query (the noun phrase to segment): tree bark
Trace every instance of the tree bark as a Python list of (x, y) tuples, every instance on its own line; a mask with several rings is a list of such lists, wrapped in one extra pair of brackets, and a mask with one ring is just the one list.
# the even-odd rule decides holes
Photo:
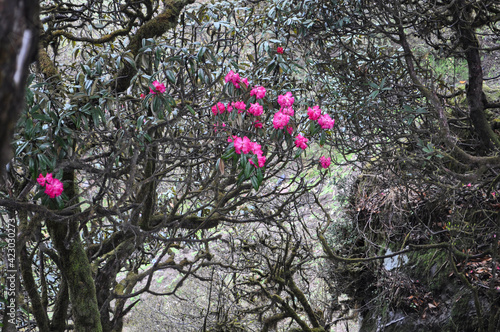
[(38, 0), (0, 0), (0, 105), (3, 105), (0, 109), (0, 173), (4, 172), (4, 167), (12, 157), (11, 140), (18, 116), (24, 105), (25, 86), (29, 64), (35, 61), (37, 52), (39, 19), (39, 5)]

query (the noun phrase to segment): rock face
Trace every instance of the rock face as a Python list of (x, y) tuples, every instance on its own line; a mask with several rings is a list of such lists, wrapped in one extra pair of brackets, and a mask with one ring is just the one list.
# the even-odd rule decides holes
[[(498, 319), (500, 281), (498, 277), (498, 240), (491, 226), (477, 218), (484, 205), (484, 194), (465, 188), (461, 197), (452, 197), (454, 212), (449, 207), (451, 202), (446, 199), (414, 194), (407, 188), (404, 197), (402, 188), (385, 188), (380, 183), (358, 181), (352, 199), (352, 221), (351, 230), (356, 230), (356, 240), (347, 243), (338, 251), (352, 257), (379, 258), (342, 266), (336, 266), (337, 280), (345, 283), (344, 291), (359, 307), (360, 332), (383, 331), (387, 332), (450, 331), (500, 331)], [(455, 220), (458, 215), (463, 218), (459, 221)]]

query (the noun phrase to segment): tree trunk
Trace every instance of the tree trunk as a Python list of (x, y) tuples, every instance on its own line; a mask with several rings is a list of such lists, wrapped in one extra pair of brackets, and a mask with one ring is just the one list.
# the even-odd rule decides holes
[(38, 37), (39, 4), (37, 0), (0, 0), (0, 105), (3, 105), (0, 109), (0, 173), (3, 173), (4, 167), (11, 159), (12, 153), (10, 145), (13, 132), (19, 115), (24, 105), (25, 86), (29, 64), (35, 60), (37, 51)]

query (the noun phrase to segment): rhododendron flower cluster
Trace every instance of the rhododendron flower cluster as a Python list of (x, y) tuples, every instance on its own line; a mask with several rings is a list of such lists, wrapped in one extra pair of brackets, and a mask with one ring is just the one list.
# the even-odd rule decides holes
[(234, 108), (238, 110), (238, 113), (242, 113), (246, 108), (246, 104), (242, 101), (238, 101), (236, 102), (232, 102), (231, 104)]
[(153, 94), (159, 93), (163, 93), (167, 90), (166, 89), (165, 85), (157, 81), (152, 82), (152, 86), (153, 85), (155, 89), (150, 88), (150, 93)]
[(311, 108), (309, 107), (307, 111), (308, 116), (310, 120), (318, 120), (321, 115), (321, 110), (317, 104), (316, 106), (315, 106)]
[(289, 107), (283, 107), (280, 109), (280, 113), (281, 111), (282, 113), (291, 117), (294, 116), (294, 111), (292, 107), (291, 106)]
[(266, 89), (264, 87), (260, 86), (257, 86), (253, 88), (250, 93), (250, 96), (254, 96), (255, 94), (256, 99), (262, 99), (264, 98), (266, 93)]
[(212, 106), (212, 113), (215, 115), (219, 114), (223, 114), (225, 110), (225, 105), (223, 103), (219, 102), (216, 105)]
[(230, 70), (228, 74), (225, 77), (225, 82), (227, 83), (231, 82), (236, 88), (240, 88), (240, 83), (246, 84), (245, 85), (247, 88), (249, 84), (247, 78), (245, 78), (241, 79), (238, 73), (233, 72), (235, 71)]
[(283, 54), (284, 50), (283, 47), (277, 47), (277, 53), (279, 54)]
[(53, 177), (52, 173), (48, 173), (45, 177), (40, 173), (39, 178), (38, 176), (37, 181), (42, 187), (44, 186), (46, 187), (44, 192), (51, 198), (54, 198), (61, 195), (63, 191), (63, 183), (59, 180), (58, 179)]
[(252, 103), (248, 110), (248, 113), (253, 115), (255, 116), (259, 116), (263, 114), (263, 106), (257, 103), (254, 103), (253, 105)]
[(273, 127), (276, 129), (282, 129), (286, 127), (291, 117), (281, 112), (276, 112), (273, 119)]
[(305, 148), (306, 150), (307, 146), (308, 139), (300, 134), (296, 137), (295, 144), (296, 146), (304, 150)]
[[(231, 143), (222, 159), (238, 158), (234, 155), (242, 155), (253, 154), (253, 156), (240, 158), (244, 176), (239, 181), (251, 178), (252, 184), (257, 191), (263, 178), (262, 172), (259, 168), (264, 167), (266, 160), (260, 144), (253, 142), (246, 136), (240, 137), (231, 134), (226, 140)], [(286, 134), (291, 135), (294, 133), (294, 127), (290, 123), (291, 118), (295, 116), (295, 111), (293, 107), (295, 99), (291, 92), (289, 91), (284, 94), (278, 96), (277, 101), (280, 106), (279, 110), (273, 116), (273, 127), (277, 130), (284, 130)], [(269, 105), (270, 103), (257, 101), (265, 98), (267, 90), (262, 86), (254, 86), (250, 92), (250, 96), (255, 96), (257, 102), (250, 104), (247, 110), (249, 114), (259, 118), (250, 120), (252, 127), (256, 129), (264, 128), (261, 118), (264, 113), (264, 105)], [(318, 105), (307, 108), (307, 113), (309, 120), (318, 122), (318, 126), (323, 129), (331, 129), (334, 125), (334, 120), (327, 114), (321, 114), (322, 112)], [(225, 111), (229, 112), (233, 109), (237, 109), (239, 114), (246, 110), (247, 105), (244, 101), (229, 102), (226, 106), (220, 102), (212, 107), (212, 111), (214, 115), (221, 114)], [(231, 70), (225, 77), (226, 84), (230, 82), (238, 89), (243, 81), (239, 75)], [(309, 139), (305, 136), (301, 134), (296, 134), (294, 143), (296, 147), (300, 149), (305, 150), (308, 146)], [(229, 121), (236, 121), (236, 125), (231, 129), (233, 130), (243, 126), (243, 121), (249, 118), (245, 116), (236, 118), (234, 113), (232, 116), (228, 117)], [(331, 165), (331, 159), (324, 156), (319, 157), (319, 165), (326, 169)], [(312, 126), (310, 135), (313, 135), (319, 131), (317, 126)], [(248, 164), (255, 166), (257, 170), (249, 172)], [(320, 144), (323, 144), (326, 135), (322, 134)], [(272, 135), (271, 138), (279, 139), (283, 136), (277, 135)], [(247, 126), (242, 130), (250, 130)], [(217, 122), (216, 128), (221, 129)], [(297, 124), (301, 126), (301, 120)], [(265, 131), (257, 131), (261, 134)], [(286, 136), (287, 141), (290, 136)], [(301, 153), (299, 150), (297, 156)]]
[(322, 168), (326, 168), (325, 169), (329, 167), (331, 163), (331, 158), (323, 156), (321, 157), (320, 157), (319, 161)]
[(278, 103), (279, 103), (281, 107), (290, 107), (293, 105), (294, 101), (294, 97), (293, 97), (291, 92), (288, 92), (284, 94), (286, 95), (279, 95), (278, 98)]
[(325, 114), (319, 117), (321, 118), (318, 119), (318, 123), (321, 127), (323, 129), (332, 129), (335, 121), (333, 119), (332, 120), (328, 114)]
[(261, 145), (255, 142), (251, 142), (247, 135), (242, 138), (238, 137), (234, 137), (234, 146), (236, 154), (247, 154), (251, 152), (257, 156), (258, 166), (254, 164), (254, 163), (251, 159), (249, 163), (259, 168), (264, 166), (266, 159), (261, 149)]

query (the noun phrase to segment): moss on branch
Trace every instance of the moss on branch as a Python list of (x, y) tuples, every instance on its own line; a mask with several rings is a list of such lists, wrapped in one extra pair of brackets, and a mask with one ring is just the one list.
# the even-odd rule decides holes
[[(165, 7), (164, 11), (140, 27), (134, 35), (130, 36), (129, 50), (134, 58), (136, 57), (142, 44), (142, 40), (159, 36), (176, 27), (178, 18), (181, 11), (185, 6), (194, 2), (194, 0), (164, 0)], [(117, 74), (116, 91), (121, 92), (125, 91), (130, 86), (130, 81), (136, 72), (136, 69), (132, 67), (129, 63), (125, 63), (124, 68)]]

